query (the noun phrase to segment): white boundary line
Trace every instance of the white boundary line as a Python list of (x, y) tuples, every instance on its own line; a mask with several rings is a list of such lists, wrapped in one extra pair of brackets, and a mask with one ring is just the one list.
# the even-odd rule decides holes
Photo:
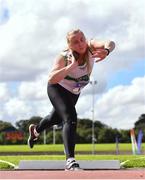
[(2, 160), (0, 160), (0, 163), (4, 163), (9, 165), (13, 167), (14, 168), (18, 167), (14, 164), (10, 162)]
[(136, 158), (124, 161), (125, 162), (120, 163), (121, 166), (125, 165), (127, 162), (137, 160), (141, 159), (145, 159), (145, 157), (138, 157), (140, 158)]

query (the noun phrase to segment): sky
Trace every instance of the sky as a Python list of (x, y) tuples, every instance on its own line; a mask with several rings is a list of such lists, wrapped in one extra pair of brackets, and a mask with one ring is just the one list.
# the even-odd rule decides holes
[[(84, 88), (76, 107), (79, 118), (87, 118), (92, 119), (93, 115), (92, 111), (94, 108), (94, 120), (98, 120), (113, 128), (122, 129), (128, 129), (133, 128), (135, 123), (141, 114), (145, 113), (145, 13), (144, 9), (145, 5), (145, 0), (123, 0), (119, 1), (113, 0), (67, 0), (60, 0), (56, 1), (46, 0), (0, 0), (0, 120), (11, 122), (13, 124), (18, 121), (24, 119), (28, 119), (34, 116), (39, 116), (44, 117), (51, 112), (52, 106), (47, 96), (47, 83), (48, 75), (56, 58), (59, 54), (66, 46), (66, 33), (72, 29), (78, 28), (82, 30), (88, 40), (94, 38), (99, 41), (113, 40), (116, 44), (115, 50), (103, 61), (95, 64), (91, 77), (91, 81), (96, 81), (97, 83), (93, 85), (90, 84)], [(94, 97), (94, 105), (92, 102)], [(94, 87), (94, 94), (92, 93)]]

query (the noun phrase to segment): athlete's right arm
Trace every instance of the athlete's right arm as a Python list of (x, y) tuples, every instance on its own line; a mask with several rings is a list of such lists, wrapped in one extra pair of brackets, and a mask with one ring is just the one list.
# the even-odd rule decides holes
[(55, 84), (57, 83), (66, 77), (68, 74), (70, 72), (76, 67), (78, 66), (78, 62), (72, 57), (72, 61), (68, 63), (67, 67), (63, 56), (62, 57), (61, 55), (57, 57), (52, 69), (50, 73), (49, 72), (48, 82), (51, 84)]

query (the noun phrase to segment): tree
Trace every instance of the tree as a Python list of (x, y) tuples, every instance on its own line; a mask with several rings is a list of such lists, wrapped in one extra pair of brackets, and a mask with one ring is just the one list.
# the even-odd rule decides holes
[(130, 130), (120, 130), (119, 142), (122, 143), (130, 143), (131, 139), (130, 141)]
[(28, 131), (29, 125), (32, 124), (38, 124), (39, 121), (41, 121), (42, 117), (36, 116), (34, 116), (29, 119), (19, 120), (21, 121), (16, 122), (16, 127), (20, 130), (25, 132)]
[(0, 132), (5, 131), (10, 129), (11, 130), (16, 130), (16, 128), (9, 122), (4, 121), (0, 121)]
[(134, 126), (135, 124), (135, 130), (136, 136), (139, 132), (139, 130), (142, 130), (143, 134), (143, 139), (142, 140), (144, 143), (145, 139), (145, 114), (141, 114), (138, 119), (135, 123)]
[[(16, 122), (16, 126), (18, 130), (23, 132), (24, 134), (24, 138), (23, 143), (26, 144), (27, 142), (28, 137), (28, 133), (29, 125), (32, 124), (38, 124), (39, 121), (41, 121), (42, 117), (36, 116), (31, 117), (30, 119), (26, 119), (22, 120)], [(41, 143), (41, 137), (38, 139), (38, 142)], [(40, 135), (42, 136), (44, 135)]]
[(23, 139), (20, 140), (20, 137), (18, 140), (18, 137), (20, 134), (14, 126), (9, 122), (0, 121), (0, 144), (15, 144), (23, 142)]
[(139, 118), (135, 123), (135, 128), (140, 129), (145, 129), (145, 114), (141, 114), (139, 117)]
[(100, 143), (114, 143), (115, 141), (116, 135), (118, 134), (118, 130), (117, 129), (113, 129), (109, 127), (107, 128), (105, 128), (101, 129), (98, 135), (98, 137), (97, 142)]

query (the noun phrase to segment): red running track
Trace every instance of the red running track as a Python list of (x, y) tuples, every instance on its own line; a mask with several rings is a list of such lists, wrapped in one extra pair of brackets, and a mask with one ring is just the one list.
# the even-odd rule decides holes
[(27, 179), (145, 179), (145, 169), (131, 169), (129, 170), (104, 170), (80, 171), (76, 172), (64, 171), (54, 171), (56, 170), (50, 171), (42, 171), (38, 170), (32, 171), (31, 170), (27, 171), (26, 170), (22, 171), (18, 170), (14, 171), (0, 171), (0, 180), (5, 179)]

